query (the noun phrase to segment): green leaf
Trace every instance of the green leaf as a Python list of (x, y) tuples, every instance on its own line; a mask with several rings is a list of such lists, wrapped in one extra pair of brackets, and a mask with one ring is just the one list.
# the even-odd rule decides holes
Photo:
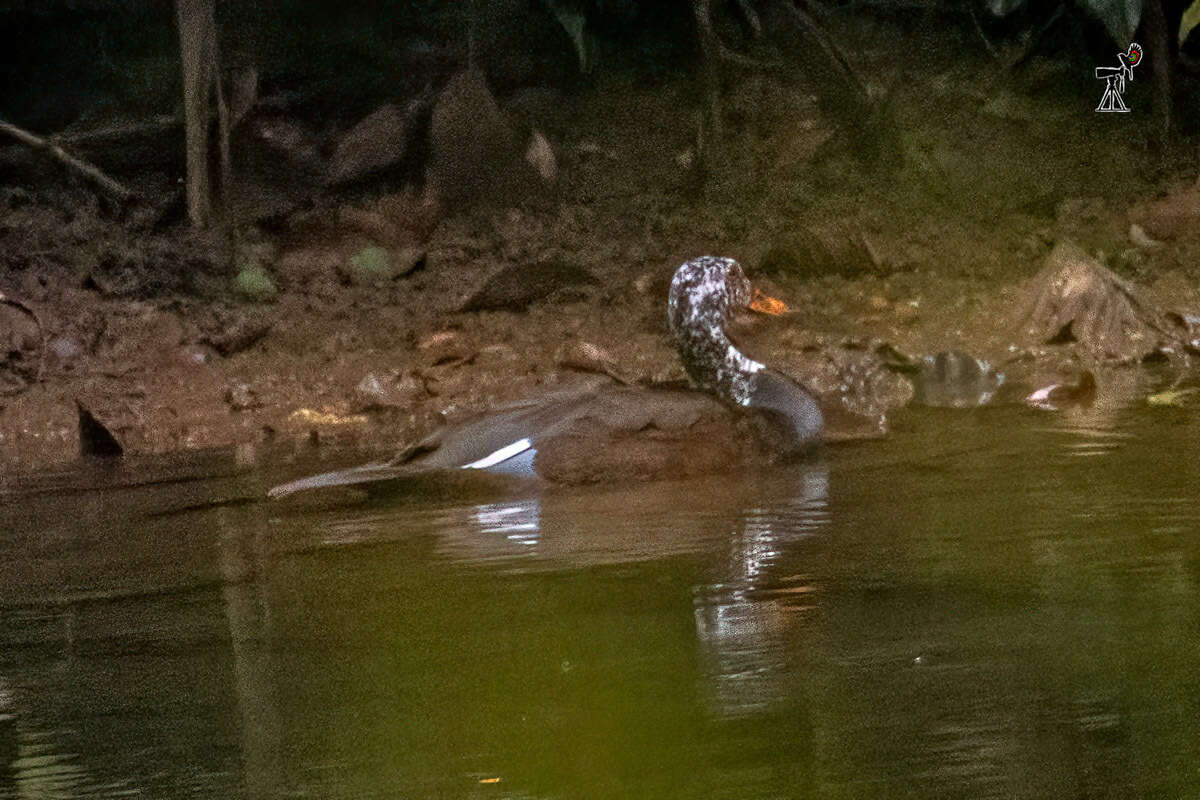
[(1147, 403), (1156, 406), (1181, 406), (1188, 395), (1200, 392), (1200, 388), (1192, 387), (1182, 389), (1170, 389), (1151, 395), (1147, 397)]
[(277, 293), (277, 288), (270, 274), (264, 268), (252, 263), (245, 263), (238, 272), (234, 281), (234, 291), (238, 294), (247, 299), (255, 301), (264, 301), (273, 298)]
[(349, 262), (353, 277), (357, 283), (381, 285), (394, 278), (389, 251), (379, 246), (369, 246), (363, 248), (350, 258)]
[(1179, 44), (1182, 45), (1186, 40), (1188, 35), (1195, 26), (1200, 23), (1200, 0), (1195, 1), (1186, 10), (1182, 16), (1179, 33)]

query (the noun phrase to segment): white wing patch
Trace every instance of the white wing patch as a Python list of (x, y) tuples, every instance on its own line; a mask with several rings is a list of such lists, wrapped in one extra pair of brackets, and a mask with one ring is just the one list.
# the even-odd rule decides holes
[(490, 454), (474, 462), (462, 466), (461, 469), (486, 469), (494, 466), (514, 456), (524, 452), (532, 446), (529, 438), (523, 438), (497, 450)]

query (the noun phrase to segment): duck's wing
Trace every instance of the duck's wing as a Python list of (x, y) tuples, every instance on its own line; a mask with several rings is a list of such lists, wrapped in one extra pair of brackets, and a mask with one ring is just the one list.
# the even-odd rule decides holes
[(276, 499), (300, 492), (337, 487), (361, 486), (414, 478), (436, 472), (466, 468), (500, 471), (533, 477), (533, 459), (538, 444), (544, 437), (556, 434), (587, 410), (611, 381), (591, 382), (532, 397), (438, 430), (386, 462), (376, 462), (306, 477), (272, 488), (267, 496)]
[(460, 468), (493, 469), (512, 459), (523, 457), (525, 468), (532, 476), (532, 458), (541, 442), (575, 423), (612, 389), (611, 381), (596, 382), (557, 391), (498, 409), (442, 430), (438, 433), (435, 447), (427, 447), (403, 463), (411, 467), (426, 469), (445, 469)]

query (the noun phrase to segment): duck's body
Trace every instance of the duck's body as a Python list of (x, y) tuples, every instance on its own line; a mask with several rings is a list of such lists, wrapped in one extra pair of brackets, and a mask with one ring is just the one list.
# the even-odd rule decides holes
[(703, 256), (678, 268), (669, 291), (669, 322), (678, 350), (696, 390), (623, 386), (613, 381), (595, 382), (542, 395), (441, 430), (391, 460), (309, 477), (271, 489), (272, 498), (321, 487), (381, 484), (432, 471), (473, 469), (566, 483), (582, 483), (627, 478), (679, 477), (726, 469), (755, 460), (771, 460), (800, 453), (818, 441), (824, 423), (815, 399), (791, 379), (745, 356), (730, 341), (723, 330), (730, 315), (751, 305), (751, 288), (736, 260)]

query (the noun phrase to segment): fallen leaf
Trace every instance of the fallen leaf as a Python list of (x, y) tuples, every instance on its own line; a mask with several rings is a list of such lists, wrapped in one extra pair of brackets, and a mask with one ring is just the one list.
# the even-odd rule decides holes
[(309, 424), (320, 425), (364, 424), (368, 421), (366, 415), (343, 415), (327, 412), (322, 412), (307, 408), (300, 408), (288, 415), (290, 420)]
[(1200, 388), (1194, 387), (1180, 389), (1170, 389), (1147, 396), (1147, 404), (1157, 406), (1182, 406), (1186, 396), (1200, 392)]

